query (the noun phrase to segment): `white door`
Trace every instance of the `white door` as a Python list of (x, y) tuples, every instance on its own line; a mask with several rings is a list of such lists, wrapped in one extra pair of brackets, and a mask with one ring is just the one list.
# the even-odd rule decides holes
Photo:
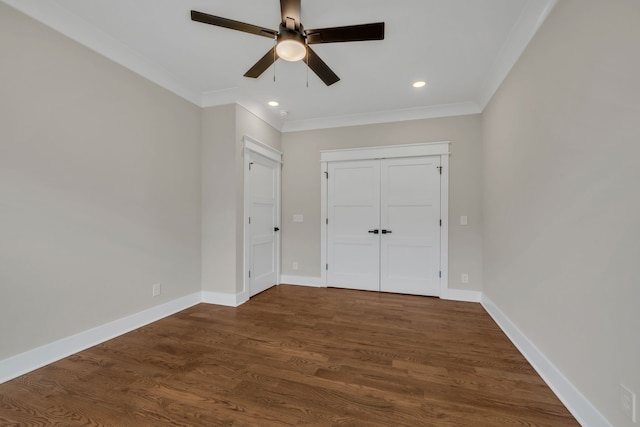
[(419, 158), (391, 159), (381, 161), (381, 179), (380, 290), (386, 292), (438, 296), (440, 289), (440, 190), (440, 157), (423, 157)]
[(379, 189), (380, 173), (379, 161), (339, 162), (328, 164), (328, 215), (329, 219), (328, 236), (329, 245), (327, 254), (328, 264), (328, 286), (343, 287), (365, 290), (379, 290), (379, 234), (373, 234), (374, 230), (379, 233), (380, 213), (380, 193)]
[(249, 152), (249, 171), (247, 176), (249, 193), (249, 244), (250, 248), (249, 259), (249, 287), (251, 297), (275, 285), (278, 279), (279, 205), (279, 189), (280, 185), (279, 178), (280, 164), (256, 153)]
[(328, 166), (328, 235), (327, 244), (328, 274), (327, 286), (422, 295), (438, 296), (440, 287), (439, 275), (440, 257), (440, 156), (345, 162), (331, 162)]

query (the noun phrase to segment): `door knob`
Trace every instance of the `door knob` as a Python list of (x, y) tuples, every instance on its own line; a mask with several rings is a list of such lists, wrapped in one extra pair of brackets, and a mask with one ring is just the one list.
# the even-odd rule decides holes
[(379, 234), (379, 230), (377, 229), (373, 230), (369, 230), (368, 233), (377, 234)]
[(382, 231), (381, 229), (382, 234), (390, 234), (393, 232), (390, 230), (383, 229)]
[(275, 227), (274, 230), (274, 232), (277, 232), (281, 230), (277, 227)]

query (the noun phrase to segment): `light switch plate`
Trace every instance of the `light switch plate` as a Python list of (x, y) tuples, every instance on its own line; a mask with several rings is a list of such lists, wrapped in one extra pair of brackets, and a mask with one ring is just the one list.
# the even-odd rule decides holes
[(468, 223), (468, 218), (465, 214), (465, 216), (461, 216), (460, 219), (460, 225), (467, 225)]

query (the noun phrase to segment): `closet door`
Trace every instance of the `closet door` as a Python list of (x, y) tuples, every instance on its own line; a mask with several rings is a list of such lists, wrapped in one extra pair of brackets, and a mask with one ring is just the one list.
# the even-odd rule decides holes
[(412, 158), (381, 160), (381, 188), (380, 281), (380, 291), (435, 296), (440, 295), (439, 265), (440, 267), (440, 158), (436, 156)]
[(329, 176), (328, 185), (328, 245), (327, 249), (328, 271), (328, 286), (379, 291), (379, 270), (380, 248), (379, 242), (380, 206), (380, 161), (368, 161), (338, 162), (329, 164), (328, 169)]

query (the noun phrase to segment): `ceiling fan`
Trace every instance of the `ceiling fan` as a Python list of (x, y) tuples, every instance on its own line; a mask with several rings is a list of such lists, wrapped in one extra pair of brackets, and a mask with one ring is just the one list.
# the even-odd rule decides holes
[(304, 59), (310, 69), (314, 71), (327, 86), (334, 84), (340, 79), (312, 49), (309, 45), (323, 43), (345, 42), (379, 40), (384, 40), (384, 22), (339, 27), (305, 30), (300, 20), (301, 12), (301, 0), (280, 0), (282, 21), (277, 31), (192, 10), (191, 19), (198, 22), (258, 35), (275, 40), (275, 46), (270, 50), (251, 68), (243, 75), (246, 77), (257, 78), (265, 71), (279, 58), (289, 61), (298, 61)]

